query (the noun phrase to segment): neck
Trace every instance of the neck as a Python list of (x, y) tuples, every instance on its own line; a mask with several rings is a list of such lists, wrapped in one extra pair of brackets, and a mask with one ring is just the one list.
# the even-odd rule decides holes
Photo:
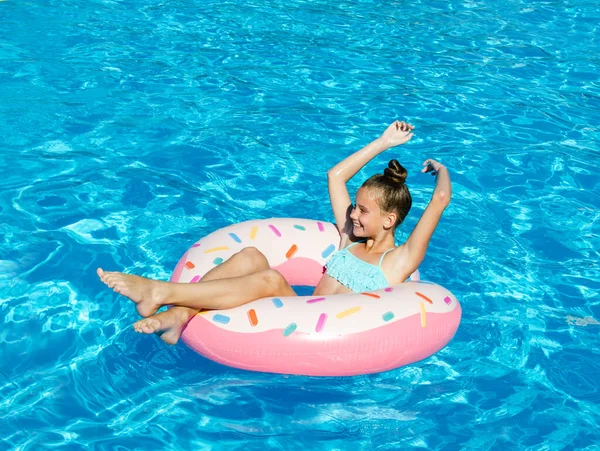
[(379, 253), (395, 247), (394, 237), (393, 233), (383, 232), (382, 236), (370, 237), (366, 238), (365, 247), (367, 252)]

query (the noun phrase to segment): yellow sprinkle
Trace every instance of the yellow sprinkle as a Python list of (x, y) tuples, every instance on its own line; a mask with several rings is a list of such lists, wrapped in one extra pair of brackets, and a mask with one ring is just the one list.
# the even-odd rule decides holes
[(225, 246), (221, 246), (223, 247), (217, 247), (209, 249), (204, 251), (205, 254), (212, 253), (210, 252), (222, 251), (229, 250), (229, 247)]
[(253, 226), (250, 232), (250, 234), (249, 236), (251, 240), (254, 240), (256, 237), (258, 229), (258, 226)]
[(426, 315), (425, 304), (424, 302), (420, 302), (421, 314), (421, 325), (424, 329), (426, 326)]
[(358, 306), (346, 310), (339, 313), (335, 316), (339, 319), (341, 319), (347, 316), (355, 313), (361, 310), (361, 308), (362, 307)]
[(198, 315), (205, 315), (211, 312), (211, 310), (202, 310), (195, 314)]

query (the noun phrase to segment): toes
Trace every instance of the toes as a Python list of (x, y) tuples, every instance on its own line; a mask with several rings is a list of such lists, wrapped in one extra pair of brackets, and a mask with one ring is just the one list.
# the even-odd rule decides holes
[(148, 324), (144, 324), (141, 329), (143, 333), (148, 334), (154, 333), (155, 329), (150, 325)]
[(143, 320), (142, 320), (135, 323), (134, 323), (133, 327), (136, 332), (146, 334), (151, 334), (155, 332), (160, 326), (160, 324), (155, 321)]
[(133, 324), (133, 326), (134, 330), (139, 333), (142, 333), (142, 331), (144, 324), (145, 321), (139, 321)]

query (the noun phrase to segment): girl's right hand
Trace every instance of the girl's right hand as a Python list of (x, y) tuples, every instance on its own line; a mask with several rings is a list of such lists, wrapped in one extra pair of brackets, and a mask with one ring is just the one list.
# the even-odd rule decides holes
[(424, 173), (428, 173), (430, 172), (432, 176), (435, 176), (440, 169), (444, 167), (443, 165), (435, 160), (431, 159), (429, 159), (422, 163), (424, 167), (421, 172)]
[(403, 121), (396, 121), (391, 124), (388, 127), (385, 131), (381, 136), (381, 139), (385, 144), (388, 148), (403, 144), (409, 141), (413, 137), (412, 131), (415, 127)]

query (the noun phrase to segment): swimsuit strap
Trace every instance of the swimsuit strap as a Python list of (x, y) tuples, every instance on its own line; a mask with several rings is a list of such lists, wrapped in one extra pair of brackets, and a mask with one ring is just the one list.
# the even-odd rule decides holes
[(392, 248), (384, 252), (381, 257), (379, 263), (378, 267), (381, 268), (381, 265), (384, 258), (387, 253), (394, 249), (396, 249), (394, 248), (396, 247)]

